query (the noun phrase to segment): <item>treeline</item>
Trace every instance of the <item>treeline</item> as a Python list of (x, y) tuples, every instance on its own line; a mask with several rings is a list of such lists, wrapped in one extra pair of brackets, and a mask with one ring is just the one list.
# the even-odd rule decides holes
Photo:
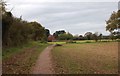
[(106, 39), (110, 39), (107, 37), (108, 38), (104, 38), (106, 37), (101, 34), (102, 33), (97, 32), (93, 33), (91, 32), (87, 32), (83, 35), (77, 35), (73, 36), (71, 33), (67, 32), (64, 31), (66, 30), (58, 30), (60, 31), (56, 31), (53, 35), (54, 36), (56, 40), (93, 40), (97, 41), (103, 39), (103, 38)]
[(87, 32), (83, 35), (72, 35), (71, 33), (67, 32), (64, 30), (61, 30), (57, 31), (55, 33), (54, 32), (52, 36), (54, 37), (48, 37), (48, 41), (52, 41), (53, 39), (53, 41), (62, 40), (95, 40), (97, 43), (98, 39), (100, 41), (103, 39), (108, 39), (106, 40), (110, 39), (113, 40), (120, 39), (120, 35), (119, 34), (115, 35), (110, 35), (112, 34), (108, 35), (103, 35), (102, 33), (98, 32), (93, 32), (95, 33), (89, 32)]
[(119, 9), (116, 13), (114, 10), (110, 17), (106, 22), (107, 26), (106, 27), (106, 31), (109, 31), (110, 33), (110, 37), (112, 40), (115, 39), (120, 39), (120, 11)]
[(15, 17), (14, 17), (12, 13), (7, 11), (6, 10), (5, 6), (6, 6), (5, 2), (1, 1), (0, 4), (3, 6), (0, 6), (0, 9), (2, 9), (2, 46), (5, 47), (16, 46), (24, 44), (31, 40), (32, 40), (38, 41), (36, 40), (46, 41), (47, 39), (48, 34), (49, 36), (49, 30), (44, 28), (40, 23), (33, 21), (35, 22), (29, 22), (22, 19), (22, 17), (19, 18)]

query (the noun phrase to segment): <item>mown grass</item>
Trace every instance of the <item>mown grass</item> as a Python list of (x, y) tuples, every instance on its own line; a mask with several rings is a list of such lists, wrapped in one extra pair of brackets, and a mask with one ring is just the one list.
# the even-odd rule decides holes
[(118, 43), (116, 42), (111, 42), (107, 43), (103, 42), (105, 43), (94, 43), (88, 44), (90, 43), (80, 44), (65, 44), (62, 46), (56, 47), (52, 50), (53, 60), (54, 61), (56, 65), (54, 66), (55, 68), (56, 73), (60, 73), (77, 74), (116, 74), (118, 71)]
[(3, 74), (29, 74), (31, 71), (32, 65), (33, 67), (37, 59), (40, 54), (49, 44), (39, 43), (41, 42), (37, 42), (33, 41), (35, 42), (31, 42), (22, 46), (18, 47), (12, 47), (8, 49), (3, 50), (3, 55), (4, 53), (3, 57), (3, 61), (2, 59), (3, 63), (2, 67), (3, 69)]

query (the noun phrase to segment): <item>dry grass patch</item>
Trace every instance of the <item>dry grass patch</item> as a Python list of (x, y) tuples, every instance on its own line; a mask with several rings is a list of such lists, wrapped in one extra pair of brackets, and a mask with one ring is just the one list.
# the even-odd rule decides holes
[(90, 43), (80, 44), (64, 44), (64, 45), (59, 47), (55, 47), (52, 51), (53, 56), (53, 60), (56, 64), (55, 67), (56, 73), (67, 73), (74, 74), (72, 73), (79, 74), (77, 73), (82, 74), (97, 74), (95, 73), (100, 74), (116, 74), (118, 71), (118, 42), (110, 42), (108, 43), (94, 43), (88, 44)]

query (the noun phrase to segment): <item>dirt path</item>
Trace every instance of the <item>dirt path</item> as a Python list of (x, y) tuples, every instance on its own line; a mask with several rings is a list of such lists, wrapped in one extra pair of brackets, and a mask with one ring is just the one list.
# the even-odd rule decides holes
[(55, 45), (51, 45), (49, 46), (42, 52), (38, 58), (38, 59), (35, 65), (32, 69), (32, 71), (33, 69), (32, 74), (54, 74), (55, 73), (52, 66), (51, 55), (51, 51)]

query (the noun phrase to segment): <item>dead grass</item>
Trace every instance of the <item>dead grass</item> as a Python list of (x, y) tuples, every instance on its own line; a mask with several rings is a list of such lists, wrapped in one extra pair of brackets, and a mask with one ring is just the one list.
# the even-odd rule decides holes
[(118, 42), (111, 42), (107, 43), (103, 42), (105, 43), (94, 43), (88, 44), (90, 43), (80, 44), (64, 44), (64, 45), (59, 47), (55, 47), (52, 51), (53, 56), (53, 60), (55, 63), (55, 67), (56, 73), (63, 73), (76, 74), (80, 73), (78, 74), (114, 74), (118, 73)]

